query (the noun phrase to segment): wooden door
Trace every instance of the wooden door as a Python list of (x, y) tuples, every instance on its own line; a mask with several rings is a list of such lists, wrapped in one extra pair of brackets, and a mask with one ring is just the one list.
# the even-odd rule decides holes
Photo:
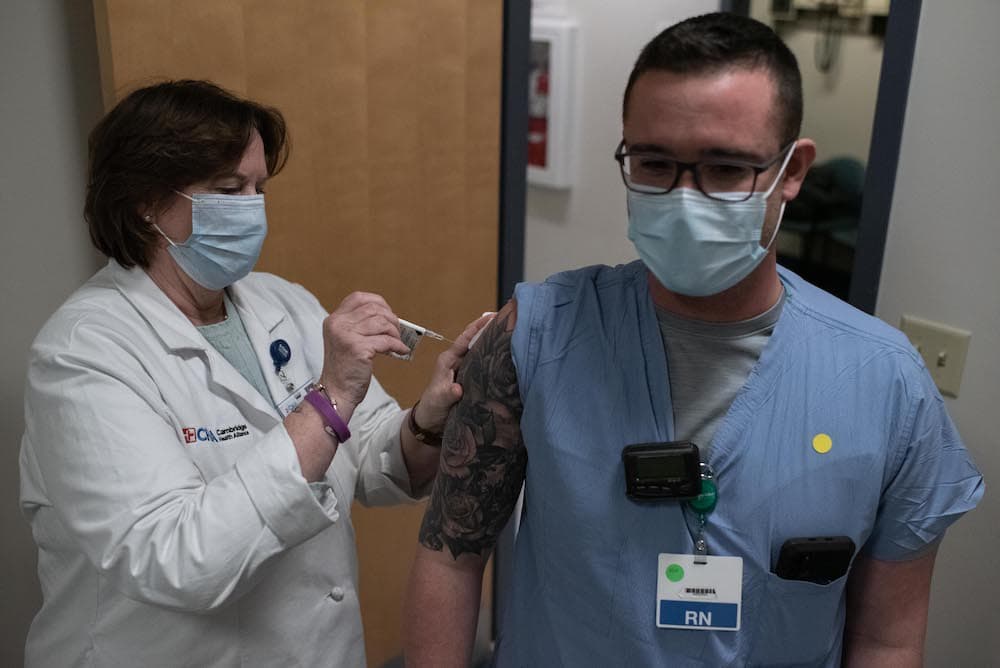
[[(501, 75), (502, 0), (170, 0), (94, 0), (105, 102), (108, 107), (133, 88), (167, 78), (204, 78), (283, 111), (292, 137), (292, 154), (286, 169), (268, 185), (267, 200), (270, 232), (258, 267), (305, 285), (331, 310), (353, 289), (382, 293), (400, 316), (454, 337), (470, 319), (495, 306), (498, 248), (499, 122)], [(399, 651), (400, 606), (423, 505), (396, 509), (354, 509), (361, 571), (360, 590), (370, 665), (377, 666)], [(376, 375), (403, 406), (413, 404), (441, 346), (425, 339), (412, 362), (379, 360)]]

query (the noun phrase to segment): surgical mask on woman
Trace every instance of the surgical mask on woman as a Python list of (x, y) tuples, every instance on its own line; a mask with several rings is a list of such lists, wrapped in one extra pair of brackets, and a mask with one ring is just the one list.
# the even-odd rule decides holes
[(154, 222), (154, 226), (170, 244), (168, 251), (184, 272), (199, 285), (211, 290), (220, 290), (247, 276), (258, 260), (267, 231), (264, 196), (259, 194), (250, 196), (197, 193), (193, 195), (177, 192), (192, 201), (192, 233), (186, 241), (176, 244)]
[(754, 270), (766, 255), (777, 234), (784, 208), (783, 201), (772, 237), (764, 247), (760, 242), (766, 215), (767, 200), (779, 181), (791, 156), (790, 150), (768, 191), (755, 193), (743, 202), (730, 202), (711, 199), (694, 189), (678, 188), (665, 194), (649, 194), (627, 190), (629, 223), (628, 235), (643, 262), (664, 287), (679, 294), (697, 297), (717, 294), (740, 282)]

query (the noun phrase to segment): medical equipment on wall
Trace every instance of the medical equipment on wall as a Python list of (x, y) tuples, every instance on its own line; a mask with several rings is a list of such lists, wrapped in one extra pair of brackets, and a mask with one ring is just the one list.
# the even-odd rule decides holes
[(786, 26), (817, 31), (814, 47), (814, 64), (819, 72), (828, 73), (833, 70), (840, 53), (842, 34), (884, 36), (890, 0), (771, 0), (771, 12), (775, 28), (779, 32)]

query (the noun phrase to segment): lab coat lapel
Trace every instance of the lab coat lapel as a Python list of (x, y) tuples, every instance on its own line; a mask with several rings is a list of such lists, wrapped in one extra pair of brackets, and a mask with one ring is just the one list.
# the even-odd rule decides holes
[[(241, 412), (261, 428), (268, 428), (276, 422), (277, 412), (269, 399), (264, 397), (226, 360), (208, 342), (184, 314), (169, 299), (143, 270), (137, 267), (127, 271), (112, 260), (114, 266), (113, 279), (123, 295), (149, 324), (151, 329), (159, 338), (168, 354), (184, 357), (194, 354), (200, 356), (206, 361), (209, 372), (209, 390), (220, 387), (228, 392), (232, 401), (240, 406)], [(250, 324), (244, 321), (249, 333)], [(252, 336), (250, 341), (257, 347)], [(263, 367), (267, 378), (267, 367)]]
[(153, 332), (169, 352), (178, 353), (185, 351), (203, 351), (208, 344), (193, 325), (143, 270), (137, 267), (126, 269), (111, 260), (113, 280), (125, 299), (129, 302), (149, 324)]

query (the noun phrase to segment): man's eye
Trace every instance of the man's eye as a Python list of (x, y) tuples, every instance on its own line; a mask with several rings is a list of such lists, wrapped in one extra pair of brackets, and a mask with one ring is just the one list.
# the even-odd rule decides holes
[(643, 158), (639, 160), (639, 168), (645, 172), (654, 173), (672, 172), (674, 169), (674, 162), (666, 159), (650, 158)]
[(703, 164), (701, 168), (706, 175), (723, 178), (740, 178), (753, 171), (745, 166), (726, 164)]

